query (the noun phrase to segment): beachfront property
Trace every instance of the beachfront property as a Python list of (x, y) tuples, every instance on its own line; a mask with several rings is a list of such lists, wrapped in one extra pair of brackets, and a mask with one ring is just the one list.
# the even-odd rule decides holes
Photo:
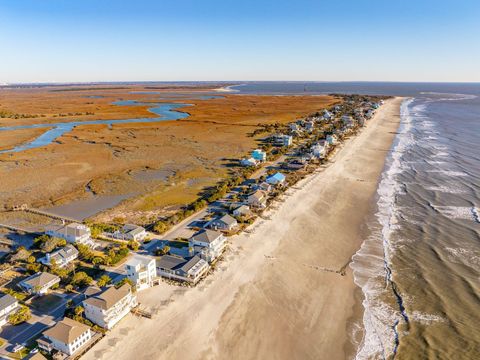
[(60, 282), (60, 278), (56, 275), (51, 274), (47, 272), (39, 272), (21, 281), (18, 285), (22, 288), (28, 293), (38, 295), (42, 295), (47, 293), (49, 289)]
[(354, 120), (351, 116), (347, 115), (343, 115), (341, 119), (345, 127), (350, 128), (354, 126)]
[(243, 166), (249, 167), (252, 166), (257, 166), (258, 163), (257, 162), (254, 158), (245, 158), (241, 160), (240, 163)]
[(296, 132), (301, 130), (298, 124), (296, 123), (290, 123), (289, 126), (290, 131), (292, 132)]
[[(273, 136), (273, 140), (275, 144), (275, 145), (284, 146), (291, 146), (293, 142), (293, 137), (290, 135), (282, 134), (278, 134)], [(295, 127), (297, 126), (295, 123)]]
[(195, 249), (195, 253), (198, 253), (201, 258), (209, 262), (211, 262), (220, 256), (225, 249), (227, 244), (226, 237), (220, 232), (212, 230), (207, 229), (203, 229), (193, 235), (189, 240), (189, 246)]
[(251, 156), (253, 159), (259, 162), (265, 162), (267, 158), (267, 156), (266, 152), (260, 149), (256, 149), (252, 151)]
[(3, 294), (1, 295), (0, 296), (0, 327), (6, 324), (8, 320), (8, 317), (16, 311), (19, 305), (18, 300), (14, 297), (8, 294)]
[(43, 332), (41, 337), (37, 341), (39, 348), (51, 353), (56, 350), (57, 351), (64, 354), (62, 358), (73, 355), (79, 352), (80, 349), (85, 347), (92, 339), (92, 332), (88, 326), (72, 319), (65, 317), (64, 319), (58, 322), (53, 326)]
[(94, 323), (106, 329), (111, 329), (135, 307), (138, 305), (136, 296), (132, 291), (131, 286), (127, 282), (118, 289), (113, 285), (104, 289), (90, 287), (88, 294), (92, 295), (82, 302), (85, 310), (85, 317)]
[(91, 239), (91, 231), (89, 227), (85, 225), (77, 223), (72, 223), (65, 225), (61, 225), (51, 226), (47, 227), (46, 234), (50, 236), (64, 239), (70, 243), (75, 243), (87, 245), (91, 247), (95, 246), (94, 242)]
[(227, 214), (223, 215), (223, 216), (213, 219), (206, 224), (205, 227), (208, 228), (215, 230), (219, 230), (228, 231), (234, 230), (238, 225), (237, 220), (231, 216)]
[(46, 254), (46, 256), (39, 259), (39, 262), (45, 265), (50, 267), (54, 265), (55, 266), (62, 268), (66, 266), (78, 258), (79, 252), (73, 245), (69, 244), (64, 247), (51, 253)]
[(114, 237), (118, 239), (136, 241), (138, 242), (144, 240), (147, 235), (146, 230), (142, 227), (137, 225), (131, 224), (127, 224), (123, 226), (121, 230), (114, 233)]
[(285, 184), (284, 183), (286, 179), (285, 175), (284, 175), (279, 172), (275, 173), (275, 174), (268, 177), (267, 176), (266, 182), (271, 185), (275, 185), (274, 186)]
[(139, 254), (135, 254), (125, 263), (125, 269), (128, 277), (136, 287), (137, 291), (143, 290), (153, 286), (154, 281), (157, 277), (155, 260), (153, 257)]
[(267, 193), (273, 190), (273, 186), (265, 181), (259, 184), (255, 184), (252, 188), (255, 190), (261, 190), (267, 192)]
[(319, 159), (323, 159), (327, 154), (328, 148), (328, 144), (325, 140), (321, 140), (313, 145), (312, 144), (311, 150), (314, 157), (315, 158)]
[(324, 110), (322, 115), (323, 119), (327, 120), (331, 120), (333, 117), (333, 116), (328, 110)]
[(233, 210), (233, 215), (239, 217), (249, 217), (253, 214), (252, 213), (250, 209), (249, 206), (245, 205), (242, 205)]
[(312, 132), (314, 129), (314, 122), (312, 121), (306, 121), (304, 124), (305, 129), (309, 132)]
[(286, 166), (287, 169), (290, 170), (300, 170), (305, 168), (308, 163), (308, 162), (306, 159), (302, 158), (298, 159), (295, 159), (289, 162)]
[(198, 256), (194, 256), (190, 258), (185, 258), (169, 255), (165, 255), (156, 261), (157, 275), (165, 278), (183, 281), (195, 284), (202, 278), (202, 276), (208, 272), (209, 268), (208, 262)]
[(327, 135), (326, 137), (326, 141), (327, 141), (329, 145), (336, 145), (338, 143), (338, 139), (336, 135), (334, 134), (332, 135)]
[(258, 190), (248, 196), (247, 200), (247, 204), (254, 208), (262, 209), (267, 207), (267, 198), (266, 193), (260, 190)]

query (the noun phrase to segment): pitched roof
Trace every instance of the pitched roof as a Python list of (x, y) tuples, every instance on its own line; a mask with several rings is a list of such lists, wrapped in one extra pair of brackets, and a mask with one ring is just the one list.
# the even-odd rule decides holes
[(265, 195), (264, 191), (258, 190), (253, 193), (254, 194), (249, 195), (249, 198), (253, 197), (254, 198), (258, 200), (261, 200)]
[(186, 273), (201, 261), (205, 261), (197, 256), (193, 256), (192, 258), (188, 259), (176, 256), (166, 255), (157, 260), (157, 267), (170, 270), (181, 270)]
[(68, 258), (72, 256), (78, 256), (78, 251), (73, 245), (69, 244), (64, 247), (50, 254), (51, 258), (56, 260), (57, 261), (62, 259), (60, 258), (64, 258), (64, 259)]
[(278, 181), (284, 181), (285, 179), (285, 175), (284, 175), (279, 172), (278, 172), (273, 175), (272, 175), (267, 178), (267, 182), (270, 178), (271, 179)]
[(132, 224), (127, 224), (123, 226), (123, 230), (124, 232), (129, 234), (136, 235), (143, 232), (145, 230), (143, 227)]
[(65, 317), (64, 319), (58, 322), (52, 327), (43, 332), (43, 335), (57, 340), (63, 343), (67, 344), (71, 343), (85, 332), (90, 329), (88, 326), (69, 318)]
[(18, 302), (16, 298), (8, 294), (4, 294), (4, 295), (0, 297), (0, 310), (3, 310), (12, 305)]
[(224, 223), (228, 225), (232, 225), (237, 223), (237, 220), (228, 214), (226, 214), (217, 220), (224, 222), (222, 223)]
[(207, 229), (203, 229), (193, 235), (192, 238), (195, 242), (196, 241), (207, 243), (210, 243), (215, 241), (218, 237), (222, 236), (222, 233), (215, 231)]
[(51, 274), (47, 272), (40, 272), (33, 275), (22, 281), (22, 283), (27, 284), (31, 287), (33, 288), (38, 287), (42, 287), (54, 280), (60, 280), (60, 279), (57, 275)]
[(117, 289), (113, 286), (111, 286), (89, 298), (83, 301), (86, 303), (93, 306), (100, 308), (104, 310), (108, 310), (114, 306), (117, 303), (124, 298), (131, 292), (130, 284), (126, 283)]

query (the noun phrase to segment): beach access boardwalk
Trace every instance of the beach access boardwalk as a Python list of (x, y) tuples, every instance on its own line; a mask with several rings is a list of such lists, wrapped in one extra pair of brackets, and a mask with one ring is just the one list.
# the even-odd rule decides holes
[(77, 222), (81, 223), (82, 221), (81, 220), (63, 216), (53, 213), (43, 210), (34, 208), (26, 207), (27, 208), (22, 208), (21, 210), (35, 214), (46, 216), (57, 220), (61, 220), (67, 222)]

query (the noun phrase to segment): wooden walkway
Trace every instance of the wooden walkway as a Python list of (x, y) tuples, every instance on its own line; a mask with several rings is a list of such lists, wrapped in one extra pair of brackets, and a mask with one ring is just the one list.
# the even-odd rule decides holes
[(19, 227), (5, 224), (0, 223), (0, 227), (3, 228), (17, 232), (21, 232), (31, 234), (37, 234), (37, 232)]
[(34, 208), (31, 208), (25, 205), (21, 205), (23, 206), (18, 206), (13, 208), (13, 211), (23, 211), (32, 213), (49, 217), (55, 219), (60, 220), (71, 223), (76, 222), (83, 223), (80, 220), (52, 213), (47, 211)]

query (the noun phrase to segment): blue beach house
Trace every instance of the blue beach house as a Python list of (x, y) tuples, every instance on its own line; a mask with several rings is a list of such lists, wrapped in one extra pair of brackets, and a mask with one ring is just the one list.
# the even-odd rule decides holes
[(284, 183), (286, 178), (285, 175), (284, 175), (279, 172), (276, 173), (276, 174), (269, 176), (266, 180), (267, 183), (273, 185), (280, 185)]

